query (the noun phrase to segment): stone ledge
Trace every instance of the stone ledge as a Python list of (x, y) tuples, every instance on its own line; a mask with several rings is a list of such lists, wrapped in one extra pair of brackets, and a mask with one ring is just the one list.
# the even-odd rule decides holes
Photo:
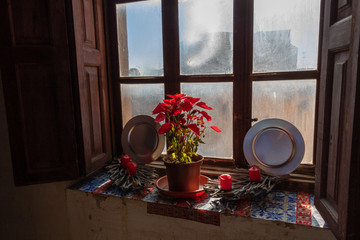
[(269, 240), (274, 239), (300, 239), (335, 240), (335, 238), (328, 228), (312, 227), (298, 224), (294, 224), (281, 221), (271, 221), (263, 219), (251, 217), (237, 216), (233, 214), (219, 213), (220, 225), (209, 224), (205, 224), (201, 222), (155, 214), (149, 214), (147, 208), (149, 203), (145, 201), (110, 195), (95, 195), (89, 192), (80, 191), (75, 189), (67, 189), (67, 206), (69, 221), (69, 225), (70, 239), (74, 240), (83, 239), (89, 240), (102, 239), (191, 239), (199, 240), (206, 239), (250, 239), (258, 240), (263, 239)]
[[(263, 198), (255, 199), (251, 201), (241, 201), (233, 203), (229, 203), (225, 206), (216, 206), (212, 203), (213, 199), (206, 194), (193, 199), (175, 199), (162, 196), (157, 189), (153, 187), (149, 187), (137, 192), (123, 192), (115, 187), (110, 187), (101, 196), (113, 196), (136, 200), (140, 200), (147, 203), (147, 213), (186, 219), (220, 226), (220, 214), (239, 216), (243, 216), (267, 220), (280, 221), (291, 224), (297, 224), (321, 228), (327, 228), (326, 224), (314, 206), (314, 195), (302, 192), (272, 191)], [(71, 187), (72, 189), (91, 193), (97, 188), (108, 180), (109, 174), (101, 172), (80, 182)]]

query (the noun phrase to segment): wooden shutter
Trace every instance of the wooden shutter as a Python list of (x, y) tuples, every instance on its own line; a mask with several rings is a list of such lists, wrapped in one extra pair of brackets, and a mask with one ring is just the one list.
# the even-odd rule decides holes
[(69, 179), (78, 176), (78, 162), (75, 122), (74, 115), (72, 86), (67, 27), (67, 19), (65, 1), (59, 0), (44, 1), (40, 0), (1, 0), (0, 5), (0, 62), (9, 134), (15, 181), (17, 185)]
[(82, 150), (86, 173), (90, 173), (102, 166), (111, 158), (111, 144), (108, 95), (108, 87), (106, 69), (104, 25), (103, 22), (103, 6), (101, 0), (72, 0), (76, 53), (78, 84), (82, 129), (82, 135), (83, 145)]
[(359, 183), (359, 147), (359, 65), (360, 11), (360, 2), (348, 0), (324, 1), (325, 5), (323, 41), (320, 86), (316, 162), (315, 204), (338, 239), (359, 239), (360, 230), (358, 222), (360, 196)]

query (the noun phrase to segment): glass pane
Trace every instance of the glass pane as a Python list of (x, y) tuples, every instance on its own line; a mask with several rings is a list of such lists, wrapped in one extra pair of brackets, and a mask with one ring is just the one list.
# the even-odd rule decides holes
[(233, 0), (179, 0), (179, 27), (180, 49), (180, 72), (185, 75), (216, 74), (229, 74), (233, 72), (233, 61), (232, 57), (233, 51)]
[(123, 126), (133, 117), (139, 115), (147, 115), (153, 117), (152, 112), (157, 105), (164, 99), (164, 84), (121, 84), (121, 98), (122, 110)]
[(253, 72), (300, 71), (317, 69), (319, 24), (320, 6), (320, 0), (254, 0), (254, 20), (253, 53)]
[(303, 136), (305, 144), (305, 154), (302, 163), (312, 164), (313, 160), (313, 147), (314, 133), (315, 111), (316, 85), (316, 80), (292, 80), (290, 81), (265, 81), (253, 82), (252, 111), (252, 115), (260, 120), (268, 118), (279, 118), (289, 121), (297, 127)]
[(204, 140), (205, 144), (200, 144), (198, 153), (204, 156), (210, 157), (227, 158), (232, 158), (233, 154), (233, 83), (181, 83), (181, 91), (187, 95), (199, 98), (208, 105), (214, 109), (212, 110), (206, 110), (213, 120), (207, 123), (208, 128), (213, 125), (220, 127), (218, 128), (223, 132), (219, 133), (207, 128), (207, 133)]
[(120, 76), (123, 77), (146, 76), (163, 76), (163, 60), (162, 37), (162, 27), (161, 4), (161, 0), (151, 0), (132, 3), (120, 4), (116, 4), (117, 18), (118, 46), (119, 52), (119, 62)]

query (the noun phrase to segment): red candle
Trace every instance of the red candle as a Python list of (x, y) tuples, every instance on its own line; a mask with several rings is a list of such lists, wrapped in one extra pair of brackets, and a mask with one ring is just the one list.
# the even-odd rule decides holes
[(121, 164), (119, 164), (123, 167), (126, 167), (129, 162), (130, 162), (131, 158), (130, 156), (125, 154), (126, 155), (122, 155), (121, 158)]
[(127, 169), (127, 173), (128, 171), (129, 175), (133, 176), (136, 175), (137, 165), (136, 163), (130, 162), (129, 162), (126, 167)]
[(227, 174), (224, 174), (220, 176), (220, 186), (222, 190), (228, 190), (232, 189), (232, 180), (231, 176)]
[(249, 175), (250, 181), (260, 181), (261, 179), (260, 169), (258, 167), (254, 166), (250, 168), (249, 171)]

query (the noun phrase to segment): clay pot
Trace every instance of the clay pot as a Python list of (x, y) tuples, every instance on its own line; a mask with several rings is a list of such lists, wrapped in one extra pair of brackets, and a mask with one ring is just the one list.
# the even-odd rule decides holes
[(192, 158), (192, 163), (176, 164), (170, 163), (165, 160), (164, 161), (166, 168), (167, 177), (168, 179), (169, 191), (180, 192), (191, 192), (195, 191), (199, 189), (200, 181), (199, 183), (200, 176), (200, 172), (201, 166), (203, 162), (203, 156), (199, 155)]

